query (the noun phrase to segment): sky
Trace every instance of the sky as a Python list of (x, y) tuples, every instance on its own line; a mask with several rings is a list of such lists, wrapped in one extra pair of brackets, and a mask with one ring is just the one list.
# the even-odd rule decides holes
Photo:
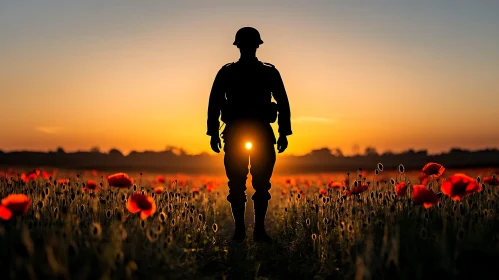
[(290, 100), (293, 135), (289, 136), (289, 147), (286, 153), (300, 155), (321, 147), (340, 148), (346, 155), (373, 145), (379, 152), (427, 149), (431, 154), (446, 151), (453, 147), (478, 149), (499, 146), (499, 78), (499, 1), (394, 1), (128, 1), (69, 1), (20, 1), (2, 0), (0, 7), (0, 150), (54, 150), (61, 145), (66, 151), (87, 150), (98, 146), (103, 152), (115, 147), (124, 152), (150, 150), (163, 150), (168, 146), (181, 147), (189, 153), (211, 152), (206, 134), (206, 122), (209, 93), (216, 74), (224, 64), (239, 60), (239, 51), (232, 43), (236, 32), (242, 26), (253, 26), (259, 30), (264, 42), (256, 54), (260, 60), (274, 64), (282, 76)]

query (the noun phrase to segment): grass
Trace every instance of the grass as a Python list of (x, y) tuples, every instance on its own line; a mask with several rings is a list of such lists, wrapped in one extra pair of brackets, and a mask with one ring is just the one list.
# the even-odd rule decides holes
[[(127, 211), (125, 201), (134, 191), (134, 187), (125, 190), (110, 188), (103, 179), (104, 188), (96, 192), (82, 191), (83, 179), (100, 179), (99, 175), (76, 176), (76, 172), (67, 171), (63, 178), (71, 178), (68, 184), (49, 182), (40, 178), (26, 183), (12, 175), (2, 179), (0, 185), (0, 198), (12, 193), (25, 193), (33, 202), (24, 216), (5, 221), (0, 220), (0, 263), (2, 279), (275, 279), (367, 279), (490, 278), (495, 274), (499, 256), (498, 190), (493, 186), (486, 185), (483, 191), (456, 202), (439, 193), (440, 202), (428, 209), (412, 203), (409, 190), (406, 197), (396, 197), (389, 179), (417, 182), (417, 174), (400, 174), (384, 171), (376, 177), (371, 174), (359, 174), (372, 182), (368, 191), (347, 197), (341, 189), (328, 189), (326, 179), (333, 175), (311, 176), (297, 176), (287, 183), (284, 178), (276, 178), (273, 183), (272, 198), (266, 220), (268, 232), (276, 241), (272, 246), (255, 244), (251, 238), (252, 222), (252, 202), (247, 203), (248, 238), (243, 244), (232, 244), (230, 240), (234, 228), (229, 205), (226, 200), (227, 190), (226, 184), (220, 181), (211, 193), (205, 185), (218, 181), (214, 178), (199, 177), (181, 178), (186, 183), (166, 188), (162, 194), (152, 194), (156, 176), (144, 174), (137, 183), (136, 190), (154, 197), (158, 210), (145, 221)], [(486, 169), (466, 173), (471, 176), (490, 175)], [(347, 174), (332, 176), (338, 180), (344, 179)], [(325, 197), (318, 192), (321, 188), (328, 190)], [(433, 189), (438, 191), (440, 183), (434, 182)], [(453, 172), (447, 170), (443, 176), (450, 176)]]

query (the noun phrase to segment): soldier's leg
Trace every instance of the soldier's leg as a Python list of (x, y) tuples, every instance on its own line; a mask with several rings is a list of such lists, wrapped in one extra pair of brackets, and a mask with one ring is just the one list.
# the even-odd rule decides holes
[(245, 228), (245, 210), (247, 198), (246, 197), (246, 183), (248, 172), (248, 155), (243, 153), (238, 148), (231, 146), (234, 144), (230, 142), (225, 144), (224, 149), (225, 154), (224, 157), (224, 163), (227, 177), (228, 177), (229, 194), (226, 199), (231, 203), (231, 207), (235, 225), (235, 230), (233, 240), (238, 241), (243, 241), (246, 235)]
[(249, 159), (248, 155), (243, 153), (231, 142), (226, 142), (224, 148), (224, 161), (225, 169), (228, 180), (229, 194), (226, 199), (231, 203), (234, 202), (247, 202), (246, 193), (246, 183), (248, 172), (248, 167)]
[(269, 201), (271, 197), (269, 191), (271, 187), (270, 181), (273, 171), (276, 159), (275, 145), (270, 142), (268, 143), (262, 143), (263, 145), (257, 149), (252, 154), (250, 158), (250, 171), (252, 175), (252, 182), (255, 192), (251, 199), (254, 201), (255, 223), (254, 234), (255, 241), (272, 242), (271, 238), (266, 234), (264, 223)]

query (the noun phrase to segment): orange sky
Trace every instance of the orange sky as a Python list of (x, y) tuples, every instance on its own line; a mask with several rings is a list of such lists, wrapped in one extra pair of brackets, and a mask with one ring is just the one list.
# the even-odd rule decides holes
[(231, 45), (235, 33), (241, 26), (253, 26), (259, 29), (265, 42), (257, 53), (259, 59), (276, 65), (284, 80), (291, 106), (293, 135), (289, 137), (289, 154), (303, 154), (315, 148), (339, 147), (348, 155), (356, 143), (362, 151), (368, 144), (377, 147), (378, 151), (399, 151), (411, 148), (439, 152), (454, 147), (474, 149), (499, 146), (499, 132), (496, 128), (499, 118), (499, 112), (495, 107), (499, 102), (499, 54), (495, 48), (499, 42), (497, 4), (478, 4), (472, 7), (457, 0), (453, 10), (442, 4), (413, 4), (401, 6), (382, 1), (377, 5), (366, 6), (324, 1), (310, 1), (284, 6), (278, 1), (238, 5), (225, 1), (186, 3), (173, 1), (166, 4), (138, 4), (133, 1), (121, 1), (122, 5), (103, 3), (18, 2), (0, 3), (0, 95), (0, 150), (53, 150), (60, 145), (69, 151), (99, 146), (104, 152), (114, 147), (126, 153), (132, 150), (162, 150), (169, 145), (181, 147), (192, 154), (209, 150), (209, 138), (205, 135), (208, 96), (215, 75), (223, 64), (238, 60), (238, 49)]

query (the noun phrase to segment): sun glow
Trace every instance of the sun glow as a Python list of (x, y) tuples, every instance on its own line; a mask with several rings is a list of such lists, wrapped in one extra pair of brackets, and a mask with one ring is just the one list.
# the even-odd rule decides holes
[(246, 142), (245, 146), (247, 150), (250, 150), (252, 147), (252, 143), (250, 142)]

